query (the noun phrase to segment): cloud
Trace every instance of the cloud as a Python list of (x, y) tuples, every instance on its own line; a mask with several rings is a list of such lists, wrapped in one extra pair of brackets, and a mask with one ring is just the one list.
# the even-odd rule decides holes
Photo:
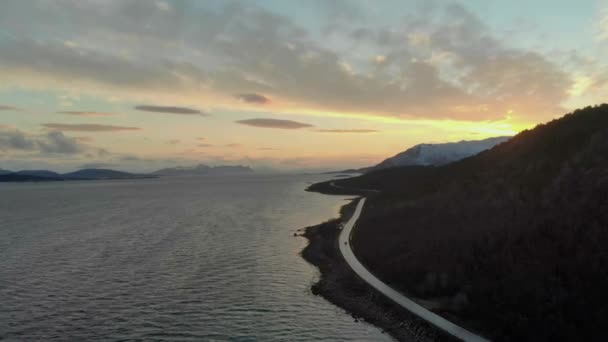
[(230, 143), (223, 146), (225, 147), (232, 148), (241, 147), (244, 145), (237, 143)]
[(119, 166), (118, 164), (105, 162), (89, 162), (91, 163), (86, 163), (79, 166), (78, 168), (81, 169), (89, 169), (110, 168), (114, 167)]
[(137, 131), (141, 129), (137, 127), (130, 127), (109, 125), (95, 124), (72, 124), (50, 123), (42, 124), (42, 126), (48, 129), (62, 131), (75, 131), (98, 132), (108, 132), (131, 131)]
[(347, 0), (334, 0), (330, 1), (322, 0), (310, 1), (322, 9), (322, 12), (326, 14), (328, 19), (332, 22), (336, 20), (341, 20), (349, 22), (354, 21), (363, 21), (367, 19), (363, 9), (357, 6), (356, 2)]
[(59, 111), (58, 114), (62, 114), (69, 115), (87, 117), (104, 117), (117, 116), (117, 114), (111, 113), (96, 112), (90, 111)]
[(372, 129), (320, 129), (315, 131), (318, 131), (316, 132), (331, 133), (376, 133), (380, 132), (380, 131)]
[(90, 88), (99, 90), (101, 86), (109, 86), (124, 90), (139, 91), (144, 90), (159, 92), (170, 88), (177, 89), (184, 89), (179, 77), (167, 66), (152, 65), (148, 63), (129, 60), (115, 55), (109, 50), (104, 51), (102, 47), (94, 47), (83, 48), (66, 46), (52, 41), (43, 42), (25, 39), (21, 40), (0, 41), (0, 70), (15, 83), (35, 87), (41, 85), (54, 85), (54, 89), (60, 89), (86, 91)]
[(157, 8), (162, 11), (169, 11), (171, 10), (171, 6), (167, 2), (161, 1), (157, 1), (156, 4)]
[(202, 143), (197, 145), (199, 147), (215, 147), (213, 146), (215, 145), (206, 143)]
[[(371, 12), (353, 2), (330, 3), (326, 13), (342, 13), (340, 23), (331, 29), (331, 37), (318, 38), (313, 29), (304, 27), (302, 23), (250, 3), (230, 3), (223, 6), (206, 6), (185, 1), (172, 3), (168, 10), (161, 10), (154, 1), (80, 2), (78, 6), (71, 6), (69, 2), (43, 2), (39, 7), (23, 0), (3, 9), (0, 16), (4, 31), (15, 38), (0, 41), (0, 70), (6, 83), (41, 87), (74, 88), (84, 91), (119, 92), (138, 97), (182, 99), (195, 97), (210, 106), (243, 108), (235, 96), (249, 104), (263, 104), (261, 96), (272, 99), (274, 111), (325, 112), (408, 118), (469, 120), (493, 120), (510, 111), (540, 120), (562, 112), (561, 104), (567, 97), (571, 82), (569, 74), (560, 66), (541, 53), (513, 47), (473, 13), (459, 4), (426, 6), (424, 11), (415, 9), (403, 19), (398, 27), (373, 26), (364, 20), (351, 20)], [(47, 36), (48, 27), (60, 29), (64, 17), (70, 17), (70, 42), (38, 39)], [(203, 114), (182, 110), (178, 107), (144, 106), (157, 112), (196, 115)], [(18, 18), (25, 12), (31, 20), (25, 28)], [(114, 46), (129, 47), (124, 49), (110, 49)]]
[(130, 162), (137, 161), (141, 161), (142, 159), (140, 157), (132, 155), (127, 155), (125, 156), (121, 156), (119, 159), (122, 161), (126, 161)]
[(183, 107), (169, 106), (142, 105), (141, 105), (134, 107), (136, 110), (143, 111), (162, 113), (178, 114), (183, 115), (195, 115), (206, 116), (207, 114), (200, 111), (196, 109), (187, 108)]
[(83, 147), (78, 143), (77, 139), (66, 137), (62, 132), (56, 131), (52, 132), (48, 132), (45, 139), (39, 141), (38, 144), (41, 151), (45, 153), (75, 154), (83, 151)]
[(603, 41), (608, 40), (608, 4), (605, 8), (600, 11), (600, 16), (596, 26), (596, 30), (597, 30), (596, 36), (599, 41)]
[(37, 145), (36, 141), (28, 137), (21, 131), (16, 130), (14, 131), (0, 131), (0, 149), (4, 150), (8, 149), (23, 150), (33, 150)]
[(74, 137), (75, 140), (81, 142), (86, 143), (94, 141), (95, 140), (91, 137), (85, 136), (80, 136), (78, 137)]
[(30, 136), (18, 130), (0, 130), (0, 149), (5, 151), (12, 150), (20, 151), (37, 152), (45, 154), (77, 154), (85, 151), (86, 146), (81, 144), (77, 139), (65, 136), (62, 132), (57, 131), (49, 132), (44, 135), (36, 136)]
[(4, 105), (0, 105), (0, 111), (20, 111), (20, 109), (16, 107)]
[(261, 104), (265, 104), (271, 101), (270, 100), (270, 99), (262, 95), (254, 93), (245, 93), (241, 94), (236, 94), (235, 97), (240, 100), (248, 103)]
[(387, 57), (383, 55), (378, 55), (373, 58), (373, 62), (378, 65), (382, 65), (386, 63), (387, 61)]
[(107, 157), (112, 155), (112, 153), (105, 149), (101, 148), (97, 148), (94, 152), (96, 153), (97, 157)]
[(168, 141), (167, 140), (167, 144), (171, 145), (175, 145), (180, 143), (182, 141), (178, 139), (173, 139)]
[(298, 129), (302, 128), (313, 127), (312, 125), (305, 123), (289, 120), (276, 119), (262, 118), (255, 118), (253, 119), (249, 119), (236, 121), (236, 123), (256, 127), (268, 128), (283, 129)]

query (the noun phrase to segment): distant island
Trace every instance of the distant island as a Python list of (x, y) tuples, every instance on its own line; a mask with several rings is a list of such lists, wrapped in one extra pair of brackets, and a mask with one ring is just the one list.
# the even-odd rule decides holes
[(16, 171), (16, 172), (0, 169), (0, 182), (40, 182), (59, 181), (82, 180), (99, 180), (122, 179), (130, 179), (153, 178), (157, 176), (146, 174), (137, 174), (107, 169), (95, 169), (89, 168), (63, 174), (47, 170), (26, 170)]
[(253, 169), (247, 166), (238, 165), (234, 166), (221, 165), (219, 166), (210, 166), (202, 164), (194, 166), (181, 166), (170, 168), (166, 168), (153, 172), (152, 175), (161, 176), (189, 176), (212, 175), (233, 175), (250, 174), (254, 173)]
[(247, 166), (238, 165), (232, 166), (227, 165), (211, 166), (201, 164), (194, 166), (181, 166), (161, 169), (150, 173), (132, 173), (108, 169), (99, 169), (89, 168), (67, 173), (60, 173), (48, 170), (28, 170), (12, 171), (4, 169), (0, 169), (0, 182), (40, 182), (59, 181), (82, 180), (99, 180), (122, 179), (133, 179), (154, 178), (170, 176), (196, 176), (219, 175), (234, 175), (253, 174), (254, 170)]

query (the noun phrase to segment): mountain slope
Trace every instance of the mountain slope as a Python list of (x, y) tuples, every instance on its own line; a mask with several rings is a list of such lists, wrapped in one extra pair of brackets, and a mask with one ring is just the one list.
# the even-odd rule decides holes
[(419, 144), (382, 161), (374, 166), (357, 169), (351, 169), (339, 171), (325, 172), (328, 174), (343, 173), (347, 174), (360, 173), (367, 173), (388, 168), (410, 166), (440, 166), (469, 157), (491, 148), (503, 142), (507, 141), (512, 137), (506, 136), (494, 137), (481, 140), (473, 140), (469, 141), (463, 140), (458, 142), (434, 144)]
[(383, 161), (375, 166), (370, 170), (378, 170), (393, 167), (417, 165), (443, 165), (474, 155), (491, 148), (500, 143), (507, 141), (510, 137), (495, 137), (482, 140), (468, 141), (463, 141), (451, 143), (433, 144), (419, 144)]
[(440, 167), (406, 167), (381, 170), (354, 178), (334, 181), (338, 186), (379, 189), (382, 193), (368, 201), (352, 241), (359, 258), (381, 278), (415, 297), (434, 301), (445, 315), (454, 315), (472, 327), (483, 330), (494, 340), (544, 341), (593, 340), (603, 339), (603, 323), (608, 312), (608, 274), (605, 269), (608, 263), (608, 179), (608, 105), (586, 108), (519, 134), (508, 141), (471, 157)]

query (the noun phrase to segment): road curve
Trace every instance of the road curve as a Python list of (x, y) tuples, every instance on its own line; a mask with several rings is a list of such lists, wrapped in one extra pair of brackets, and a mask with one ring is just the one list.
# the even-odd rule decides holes
[(409, 311), (449, 334), (461, 340), (466, 341), (484, 342), (488, 340), (465, 329), (426, 309), (403, 295), (380, 280), (367, 270), (355, 256), (351, 247), (350, 237), (354, 226), (360, 215), (366, 200), (365, 198), (361, 198), (353, 215), (344, 226), (339, 237), (339, 248), (341, 253), (346, 261), (353, 270), (357, 274), (370, 285), (390, 299)]

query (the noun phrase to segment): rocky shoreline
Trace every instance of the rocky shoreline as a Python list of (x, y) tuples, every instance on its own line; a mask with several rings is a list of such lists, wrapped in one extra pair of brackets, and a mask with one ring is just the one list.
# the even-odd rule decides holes
[(323, 297), (330, 302), (344, 309), (351, 314), (356, 321), (362, 320), (379, 327), (398, 341), (448, 341), (453, 340), (386, 298), (359, 278), (350, 268), (341, 255), (338, 247), (339, 225), (350, 218), (358, 201), (357, 198), (341, 208), (340, 218), (330, 220), (315, 226), (308, 227), (303, 229), (302, 235), (309, 240), (309, 244), (301, 253), (303, 258), (320, 270), (320, 278), (311, 288), (312, 293)]

